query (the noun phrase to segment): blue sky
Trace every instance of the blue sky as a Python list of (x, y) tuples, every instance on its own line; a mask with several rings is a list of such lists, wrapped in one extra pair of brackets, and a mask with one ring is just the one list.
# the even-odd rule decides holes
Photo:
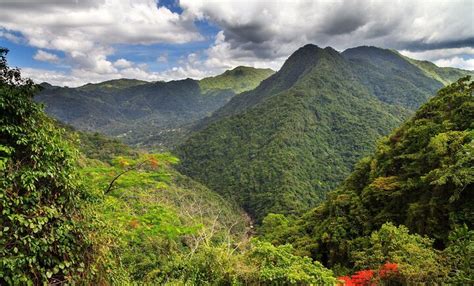
[(331, 46), (340, 51), (354, 46), (367, 45), (396, 49), (410, 57), (432, 61), (438, 65), (474, 69), (474, 0), (435, 1), (394, 1), (376, 0), (372, 1), (354, 0), (278, 0), (272, 1), (196, 0), (19, 0), (0, 0), (0, 46), (10, 48), (9, 65), (21, 67), (24, 74), (39, 82), (46, 81), (58, 85), (78, 86), (86, 83), (124, 77), (148, 80), (169, 80), (189, 77), (199, 78), (220, 73), (227, 69), (240, 65), (278, 69), (287, 57), (300, 46), (311, 43), (324, 47)]

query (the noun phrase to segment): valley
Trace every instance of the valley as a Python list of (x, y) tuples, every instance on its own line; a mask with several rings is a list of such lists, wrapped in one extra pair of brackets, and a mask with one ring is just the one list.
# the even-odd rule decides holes
[(245, 67), (237, 67), (220, 75), (203, 79), (199, 81), (189, 79), (167, 82), (147, 82), (135, 80), (123, 79), (113, 80), (96, 84), (87, 84), (78, 88), (58, 87), (43, 83), (44, 89), (34, 98), (39, 102), (44, 103), (49, 114), (63, 122), (82, 130), (92, 132), (100, 132), (109, 136), (120, 138), (125, 143), (140, 147), (151, 148), (164, 151), (172, 148), (186, 137), (189, 127), (192, 123), (209, 115), (215, 110), (222, 106), (233, 96), (237, 93), (252, 89), (258, 85), (261, 81), (274, 72), (268, 69), (256, 69)]
[(162, 82), (119, 79), (72, 88), (32, 83), (6, 64), (6, 50), (2, 50), (0, 81), (0, 163), (1, 233), (0, 285), (67, 285), (77, 283), (87, 285), (408, 285), (439, 284), (460, 285), (472, 282), (473, 205), (474, 113), (472, 71), (438, 67), (430, 62), (411, 59), (393, 50), (364, 46), (338, 51), (309, 44), (292, 53), (278, 71), (240, 66), (213, 77)]
[[(178, 167), (183, 172), (227, 197), (236, 201), (258, 221), (262, 220), (267, 213), (297, 214), (314, 206), (326, 198), (326, 193), (335, 188), (349, 175), (357, 161), (374, 150), (377, 140), (398, 126), (443, 85), (438, 79), (445, 74), (454, 73), (460, 76), (471, 74), (466, 71), (442, 68), (434, 69), (438, 77), (432, 77), (410, 61), (393, 51), (371, 47), (352, 48), (340, 53), (331, 48), (322, 49), (314, 45), (306, 45), (291, 55), (279, 71), (262, 82), (256, 89), (234, 96), (230, 101), (211, 116), (198, 122), (195, 133), (175, 150), (182, 162)], [(443, 80), (448, 83), (451, 78), (447, 77)]]

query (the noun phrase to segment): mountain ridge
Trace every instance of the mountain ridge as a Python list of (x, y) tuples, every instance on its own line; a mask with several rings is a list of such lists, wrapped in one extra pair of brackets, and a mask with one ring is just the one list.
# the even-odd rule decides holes
[[(379, 58), (370, 57), (373, 49), (364, 47), (340, 53), (329, 47), (322, 49), (314, 45), (306, 45), (291, 55), (279, 71), (262, 82), (256, 89), (237, 95), (210, 117), (202, 120), (194, 127), (195, 132), (176, 150), (182, 159), (180, 167), (181, 171), (213, 189), (235, 200), (259, 221), (269, 212), (282, 213), (294, 213), (311, 206), (324, 199), (325, 192), (337, 186), (350, 171), (357, 160), (374, 149), (376, 140), (397, 126), (413, 112), (413, 108), (428, 99), (442, 84), (424, 73), (418, 68), (389, 50), (376, 48)], [(413, 84), (412, 77), (420, 81), (420, 86)], [(282, 83), (278, 78), (291, 79)]]
[(474, 197), (472, 193), (473, 177), (472, 167), (474, 160), (472, 154), (474, 106), (473, 94), (474, 84), (467, 76), (440, 90), (437, 95), (421, 106), (412, 117), (391, 132), (388, 136), (381, 138), (376, 149), (371, 155), (359, 161), (355, 169), (344, 181), (341, 186), (330, 193), (327, 201), (288, 224), (292, 226), (279, 233), (268, 233), (277, 244), (284, 243), (292, 243), (301, 254), (310, 255), (328, 265), (349, 265), (357, 259), (349, 246), (358, 246), (357, 242), (367, 238), (387, 222), (405, 226), (413, 233), (430, 236), (434, 241), (434, 248), (443, 249), (449, 244), (450, 238), (449, 233), (462, 225), (472, 229), (474, 222), (472, 207)]
[(97, 131), (116, 137), (129, 144), (161, 149), (171, 149), (181, 137), (185, 136), (188, 124), (206, 116), (224, 104), (239, 91), (251, 89), (274, 71), (267, 69), (241, 68), (233, 73), (229, 71), (220, 76), (206, 78), (200, 81), (189, 79), (178, 80), (166, 82), (146, 82), (128, 79), (120, 79), (94, 84), (87, 84), (78, 88), (56, 87), (43, 83), (44, 90), (34, 99), (46, 105), (46, 112), (56, 118), (81, 130), (88, 131)]

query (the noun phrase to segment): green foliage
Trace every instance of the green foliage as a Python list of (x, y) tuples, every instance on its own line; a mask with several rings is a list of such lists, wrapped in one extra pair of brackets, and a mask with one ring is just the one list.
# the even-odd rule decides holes
[(126, 79), (122, 78), (124, 79), (110, 80), (95, 84), (89, 83), (78, 88), (79, 90), (90, 91), (95, 92), (93, 91), (114, 92), (127, 88), (137, 86), (148, 83), (144, 81), (133, 79)]
[[(408, 61), (422, 70), (425, 74), (434, 79), (444, 84), (445, 86), (457, 81), (460, 78), (469, 75), (474, 77), (474, 73), (471, 71), (448, 67), (437, 67), (434, 63), (427, 61), (421, 61), (405, 57)], [(395, 50), (394, 52), (398, 54)]]
[[(49, 284), (139, 285), (332, 285), (336, 283), (333, 273), (316, 260), (321, 261), (340, 274), (367, 268), (380, 269), (389, 262), (398, 268), (392, 283), (441, 283), (468, 284), (473, 282), (473, 211), (474, 121), (473, 84), (466, 78), (440, 91), (437, 96), (418, 110), (413, 118), (378, 143), (375, 154), (360, 161), (341, 187), (327, 196), (327, 201), (302, 216), (293, 216), (315, 205), (353, 169), (352, 164), (375, 147), (375, 139), (389, 130), (427, 98), (434, 88), (451, 80), (452, 72), (412, 61), (390, 51), (366, 47), (352, 49), (340, 54), (330, 48), (322, 49), (309, 45), (292, 55), (280, 71), (249, 92), (272, 71), (239, 67), (222, 75), (197, 82), (192, 80), (150, 83), (131, 80), (119, 80), (69, 89), (42, 85), (47, 89), (41, 100), (51, 104), (56, 115), (83, 128), (102, 129), (146, 146), (156, 141), (169, 147), (185, 137), (189, 124), (221, 106), (237, 92), (245, 91), (195, 128), (204, 128), (179, 149), (184, 161), (180, 168), (247, 209), (261, 224), (257, 229), (261, 240), (251, 239), (250, 219), (233, 203), (173, 169), (180, 160), (168, 153), (147, 154), (100, 135), (78, 132), (48, 118), (32, 98), (38, 87), (20, 77), (19, 72), (6, 66), (4, 51), (0, 50), (0, 212), (0, 284)], [(77, 145), (82, 153), (81, 157), (72, 145)]]
[[(93, 247), (101, 262), (94, 265), (95, 283), (120, 285), (151, 284), (190, 285), (281, 285), (334, 283), (335, 279), (331, 272), (318, 263), (292, 254), (292, 249), (289, 245), (276, 247), (266, 242), (248, 241), (249, 236), (248, 219), (236, 207), (198, 183), (176, 172), (172, 167), (179, 160), (169, 154), (154, 154), (138, 153), (134, 156), (120, 155), (106, 162), (95, 159), (82, 158), (81, 176), (91, 191), (87, 215)], [(116, 181), (112, 191), (104, 196), (104, 189), (117, 174), (122, 174)]]
[[(361, 47), (341, 54), (330, 48), (322, 49), (309, 45), (295, 52), (285, 63), (279, 71), (261, 83), (256, 89), (233, 97), (231, 101), (199, 125), (200, 129), (176, 150), (182, 161), (178, 169), (227, 197), (234, 199), (259, 222), (270, 212), (292, 214), (307, 210), (325, 199), (327, 191), (333, 189), (344, 180), (359, 159), (375, 149), (375, 141), (400, 124), (403, 119), (430, 96), (442, 84), (427, 77), (417, 68), (401, 57), (388, 50)], [(374, 52), (378, 57), (371, 57)]]
[(351, 255), (357, 269), (378, 269), (387, 261), (398, 265), (399, 274), (397, 278), (404, 284), (413, 283), (427, 283), (429, 284), (438, 283), (447, 277), (448, 271), (443, 263), (443, 259), (440, 253), (432, 248), (433, 240), (431, 239), (414, 234), (409, 234), (408, 229), (404, 226), (397, 227), (390, 223), (385, 223), (378, 231), (374, 231), (369, 237), (356, 240), (353, 247), (357, 250), (352, 251)]
[(88, 84), (77, 88), (57, 87), (46, 84), (42, 84), (45, 88), (35, 99), (40, 102), (45, 104), (47, 113), (67, 124), (71, 125), (80, 130), (94, 131), (118, 138), (128, 144), (145, 147), (157, 150), (167, 150), (180, 143), (187, 134), (190, 124), (209, 115), (215, 110), (227, 103), (230, 98), (239, 92), (253, 88), (271, 74), (271, 70), (240, 67), (222, 75), (197, 81), (190, 79), (166, 82), (146, 82), (135, 80), (123, 79), (108, 81), (96, 84)]
[(257, 284), (272, 285), (327, 285), (334, 284), (336, 281), (331, 271), (326, 269), (318, 262), (313, 261), (308, 257), (300, 257), (292, 254), (292, 247), (289, 245), (283, 245), (276, 247), (269, 243), (256, 241), (247, 255), (251, 265), (256, 265), (258, 270), (257, 275)]
[(85, 272), (91, 255), (88, 241), (82, 227), (81, 200), (84, 194), (75, 175), (75, 159), (78, 152), (63, 140), (63, 130), (59, 129), (43, 112), (42, 107), (31, 100), (38, 88), (29, 80), (21, 79), (19, 71), (8, 67), (5, 60), (6, 50), (0, 48), (0, 197), (0, 284), (22, 285), (71, 283), (75, 281), (87, 281), (87, 277), (94, 274)]
[(468, 285), (474, 283), (474, 231), (469, 229), (466, 225), (464, 225), (455, 228), (450, 234), (448, 247), (444, 251), (444, 252), (448, 259), (451, 270), (449, 277), (448, 282), (457, 285)]
[(276, 247), (267, 242), (261, 242), (257, 240), (253, 240), (244, 252), (236, 252), (222, 246), (218, 247), (204, 247), (190, 256), (180, 267), (182, 274), (176, 277), (176, 281), (181, 281), (187, 285), (304, 285), (333, 285), (336, 281), (331, 271), (325, 268), (319, 262), (313, 262), (310, 258), (296, 256), (292, 254), (292, 247), (289, 245), (280, 246)]
[(282, 239), (290, 224), (290, 220), (282, 214), (277, 214), (269, 213), (263, 220), (261, 225), (258, 230), (261, 238), (267, 241), (277, 244), (281, 244)]
[[(289, 221), (286, 227), (269, 237), (276, 243), (291, 242), (299, 254), (310, 255), (344, 274), (345, 270), (358, 266), (363, 267), (382, 263), (386, 259), (400, 264), (408, 280), (429, 282), (431, 278), (439, 281), (448, 274), (441, 264), (448, 260), (453, 273), (459, 273), (460, 277), (469, 277), (468, 262), (464, 260), (458, 264), (453, 263), (455, 254), (443, 254), (441, 259), (438, 253), (430, 248), (443, 249), (448, 245), (446, 252), (468, 253), (472, 243), (472, 239), (467, 229), (472, 229), (474, 222), (472, 207), (474, 203), (473, 189), (473, 126), (474, 118), (472, 93), (474, 85), (467, 77), (441, 90), (437, 95), (419, 109), (413, 117), (387, 137), (380, 140), (374, 155), (360, 161), (353, 172), (338, 189), (330, 193), (327, 201), (298, 219)], [(458, 226), (466, 224), (466, 228), (454, 232), (451, 237), (459, 235), (459, 245), (449, 240), (448, 234)], [(367, 248), (358, 254), (353, 251), (356, 246)], [(383, 225), (387, 222), (405, 226), (397, 229), (391, 225)], [(430, 266), (435, 273), (425, 276), (431, 272), (422, 265)], [(423, 238), (419, 235), (427, 235), (430, 239)], [(413, 266), (403, 269), (404, 264)], [(409, 235), (407, 230), (418, 235)]]
[[(77, 146), (81, 154), (90, 159), (95, 159), (106, 162), (110, 162), (114, 157), (120, 156), (137, 157), (139, 153), (136, 149), (131, 148), (130, 146), (126, 145), (117, 139), (109, 138), (99, 133), (90, 133), (82, 132), (75, 130), (70, 126), (66, 126), (69, 134), (74, 137), (78, 140)], [(74, 140), (76, 139), (70, 138)]]
[(385, 49), (381, 49), (374, 47), (364, 46), (345, 50), (342, 55), (353, 64), (355, 75), (358, 79), (374, 95), (383, 102), (410, 109), (415, 110), (444, 85), (444, 81), (440, 81), (428, 75), (419, 67), (415, 65), (407, 58), (394, 51)]
[[(186, 256), (205, 246), (212, 246), (231, 241), (238, 241), (246, 236), (245, 219), (237, 208), (203, 186), (176, 172), (171, 166), (179, 160), (169, 154), (151, 154), (141, 153), (134, 157), (124, 156), (115, 157), (108, 163), (93, 159), (83, 159), (81, 174), (94, 196), (90, 204), (89, 222), (95, 233), (95, 246), (107, 262), (98, 273), (97, 280), (115, 284), (148, 283), (163, 283), (177, 273), (188, 270), (179, 268), (186, 260)], [(114, 184), (114, 188), (107, 195), (103, 194), (110, 182), (119, 175)]]
[(228, 89), (232, 90), (236, 94), (251, 90), (257, 87), (263, 79), (265, 79), (272, 75), (274, 71), (270, 69), (259, 69), (248, 67), (243, 66), (239, 66), (233, 69), (225, 71), (223, 74), (212, 77), (208, 77), (203, 79), (199, 81), (199, 85), (201, 89), (204, 93), (208, 93), (212, 94), (212, 91), (219, 90), (224, 90)]

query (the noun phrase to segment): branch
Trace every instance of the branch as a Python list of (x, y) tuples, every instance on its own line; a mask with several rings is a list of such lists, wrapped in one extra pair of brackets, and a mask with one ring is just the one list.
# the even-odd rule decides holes
[(146, 163), (146, 162), (150, 160), (148, 159), (145, 160), (135, 165), (128, 168), (120, 173), (114, 177), (110, 183), (107, 188), (104, 192), (104, 194), (108, 194), (111, 190), (112, 191), (114, 183), (123, 175), (133, 170), (135, 170), (139, 168)]

